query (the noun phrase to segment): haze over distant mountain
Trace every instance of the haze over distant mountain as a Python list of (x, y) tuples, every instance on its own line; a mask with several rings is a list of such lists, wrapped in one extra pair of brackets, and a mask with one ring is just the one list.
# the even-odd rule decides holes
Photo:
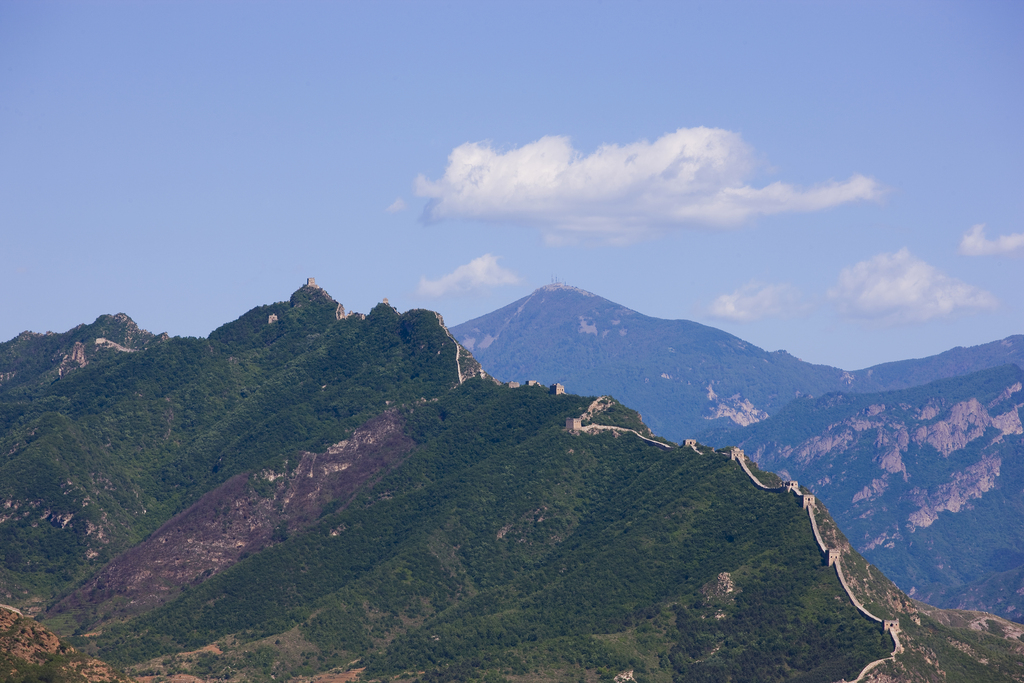
[(554, 283), (498, 310), (450, 328), (458, 340), (471, 351), (489, 373), (503, 381), (533, 379), (546, 383), (561, 382), (572, 391), (587, 394), (609, 394), (639, 410), (654, 431), (676, 440), (700, 435), (717, 427), (753, 424), (775, 413), (797, 397), (821, 395), (831, 391), (879, 391), (902, 388), (1008, 363), (1024, 366), (1024, 335), (968, 349), (959, 348), (925, 359), (894, 362), (852, 372), (833, 367), (806, 363), (783, 351), (768, 352), (727, 332), (693, 322), (649, 317), (584, 290)]

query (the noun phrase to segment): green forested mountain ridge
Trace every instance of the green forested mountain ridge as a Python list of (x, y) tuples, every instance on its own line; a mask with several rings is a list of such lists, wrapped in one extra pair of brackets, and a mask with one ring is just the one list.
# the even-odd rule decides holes
[(1024, 405), (1024, 371), (1012, 364), (964, 376), (942, 380), (911, 389), (875, 394), (829, 394), (817, 399), (800, 399), (764, 422), (717, 436), (725, 442), (739, 444), (763, 466), (806, 482), (832, 509), (840, 525), (861, 552), (914, 597), (943, 607), (982, 609), (1019, 621), (1024, 620), (1024, 604), (1017, 579), (1024, 570), (1024, 530), (1018, 522), (1024, 514), (1020, 492), (1024, 484), (1024, 432), (1019, 411)]
[[(0, 544), (5, 556), (0, 573), (0, 594), (18, 603), (19, 596), (32, 595), (46, 602), (81, 581), (209, 491), (234, 476), (287, 460), (296, 464), (299, 450), (319, 452), (351, 435), (355, 428), (393, 403), (438, 395), (460, 382), (454, 361), (458, 348), (431, 311), (409, 311), (401, 316), (388, 305), (379, 305), (368, 315), (337, 319), (338, 306), (322, 289), (303, 287), (287, 302), (260, 307), (204, 338), (151, 339), (143, 352), (126, 352), (100, 344), (79, 328), (61, 337), (84, 348), (84, 361), (59, 373), (32, 355), (28, 342), (43, 343), (23, 334), (4, 347), (4, 375), (32, 377), (0, 393)], [(43, 347), (43, 361), (61, 363), (59, 346)], [(110, 334), (101, 317), (90, 334)]]
[(862, 392), (900, 389), (1008, 363), (1024, 366), (1024, 335), (968, 349), (958, 348), (930, 358), (893, 362), (853, 372), (804, 362), (783, 351), (768, 352), (721, 330), (684, 320), (666, 320), (649, 317), (580, 289), (558, 284), (542, 287), (530, 295), (489, 314), (452, 327), (452, 333), (466, 346), (492, 375), (504, 381), (534, 379), (547, 383), (561, 382), (573, 391), (588, 394), (610, 394), (642, 413), (646, 422), (657, 432), (675, 440), (699, 436), (710, 430), (755, 423), (778, 411), (795, 398), (835, 391)]
[[(142, 675), (184, 671), (217, 678), (243, 667), (251, 678), (305, 675), (322, 668), (358, 666), (374, 679), (424, 670), (424, 680), (597, 680), (632, 670), (637, 680), (691, 681), (852, 680), (867, 663), (888, 657), (893, 644), (877, 625), (859, 616), (819, 551), (806, 514), (795, 497), (756, 490), (735, 461), (706, 447), (664, 450), (625, 433), (570, 434), (564, 430), (565, 416), (582, 415), (595, 402), (573, 395), (552, 396), (540, 387), (509, 388), (473, 379), (438, 399), (400, 407), (395, 412), (417, 446), (401, 465), (358, 494), (344, 510), (325, 514), (314, 528), (244, 560), (157, 609), (121, 625), (107, 623), (91, 644), (97, 653)], [(875, 671), (898, 680), (936, 680), (942, 671), (951, 680), (1012, 680), (1021, 659), (1015, 626), (993, 617), (978, 630), (950, 628), (928, 616), (853, 551), (823, 508), (817, 519), (829, 546), (841, 549), (846, 575), (861, 601), (877, 616), (901, 620), (905, 651)]]
[[(3, 422), (0, 481), (6, 502), (0, 526), (5, 601), (44, 612), (45, 622), (83, 649), (143, 676), (188, 673), (208, 679), (278, 681), (332, 669), (361, 668), (365, 679), (564, 681), (831, 681), (853, 678), (869, 662), (890, 656), (890, 636), (858, 613), (822, 556), (798, 498), (756, 490), (737, 463), (720, 451), (639, 440), (630, 430), (650, 436), (639, 415), (616, 401), (549, 392), (542, 385), (511, 388), (484, 378), (472, 356), (458, 347), (435, 313), (378, 306), (366, 316), (348, 315), (321, 289), (304, 286), (287, 302), (257, 308), (203, 339), (154, 339), (134, 353), (80, 339), (88, 363), (0, 395)], [(1022, 661), (1016, 627), (989, 615), (966, 629), (927, 615), (856, 554), (822, 508), (818, 521), (830, 545), (844, 550), (843, 565), (856, 595), (876, 616), (900, 619), (906, 650), (874, 671), (901, 680), (1012, 680)], [(581, 418), (588, 431), (567, 432), (566, 418)]]

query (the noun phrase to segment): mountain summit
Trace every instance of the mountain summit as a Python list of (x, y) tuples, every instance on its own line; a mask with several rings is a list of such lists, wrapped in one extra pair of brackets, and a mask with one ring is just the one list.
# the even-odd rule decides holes
[(1011, 363), (1024, 367), (1024, 336), (1019, 335), (975, 347), (953, 349), (932, 357), (888, 363), (856, 371), (804, 362), (784, 351), (769, 352), (724, 331), (687, 320), (669, 320), (650, 317), (582, 289), (554, 283), (500, 309), (451, 328), (453, 334), (493, 376), (504, 381), (534, 379), (547, 383), (561, 382), (571, 391), (587, 394), (609, 394), (640, 411), (653, 431), (675, 440), (703, 436), (760, 422), (797, 398), (819, 396), (828, 392), (877, 392), (906, 388)]
[(838, 389), (852, 378), (841, 369), (803, 362), (784, 351), (768, 352), (721, 330), (687, 320), (666, 320), (647, 316), (587, 291), (561, 284), (552, 284), (492, 313), (453, 327), (451, 331), (491, 374), (502, 380), (536, 379), (546, 383), (558, 382), (581, 394), (609, 394), (640, 410), (653, 430), (677, 440), (697, 435), (716, 423), (744, 425), (760, 421), (796, 397)]

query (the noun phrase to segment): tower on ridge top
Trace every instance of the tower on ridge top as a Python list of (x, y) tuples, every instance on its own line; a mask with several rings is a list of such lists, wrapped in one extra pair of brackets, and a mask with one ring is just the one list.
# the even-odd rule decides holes
[(307, 278), (307, 281), (306, 286), (311, 288), (318, 289), (319, 289), (319, 287), (316, 283), (314, 278)]

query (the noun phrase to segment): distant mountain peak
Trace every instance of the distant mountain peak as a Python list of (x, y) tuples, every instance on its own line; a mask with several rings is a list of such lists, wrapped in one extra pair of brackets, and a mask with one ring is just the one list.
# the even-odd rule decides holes
[(589, 297), (597, 297), (597, 295), (585, 290), (562, 283), (558, 283), (554, 283), (543, 286), (535, 290), (534, 294), (541, 292), (553, 291), (557, 291), (561, 290), (574, 292)]
[(326, 290), (316, 284), (315, 278), (307, 278), (306, 284), (301, 287), (292, 294), (289, 302), (292, 307), (299, 307), (305, 304), (325, 303), (330, 304), (337, 305), (337, 303)]

